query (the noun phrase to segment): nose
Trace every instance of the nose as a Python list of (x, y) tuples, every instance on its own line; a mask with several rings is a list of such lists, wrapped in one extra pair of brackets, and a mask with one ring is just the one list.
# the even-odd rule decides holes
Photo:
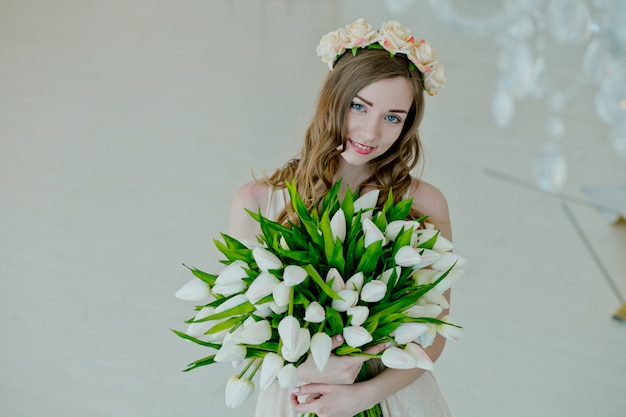
[(374, 115), (369, 115), (364, 118), (361, 128), (361, 136), (364, 141), (372, 141), (376, 140), (379, 136), (380, 122), (377, 117), (372, 116)]

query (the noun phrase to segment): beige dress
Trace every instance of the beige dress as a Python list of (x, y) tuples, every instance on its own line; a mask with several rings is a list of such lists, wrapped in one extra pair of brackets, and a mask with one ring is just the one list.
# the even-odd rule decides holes
[[(419, 378), (403, 389), (386, 398), (381, 404), (384, 417), (450, 417), (450, 412), (434, 377), (431, 372), (426, 371)], [(281, 388), (276, 381), (268, 390), (259, 393), (256, 408), (255, 417), (296, 417), (291, 408), (290, 401), (290, 390)], [(285, 206), (287, 199), (285, 190), (277, 190), (271, 193), (265, 215), (269, 218), (275, 219)], [(373, 373), (377, 373), (385, 369), (380, 360), (369, 360), (370, 368)]]

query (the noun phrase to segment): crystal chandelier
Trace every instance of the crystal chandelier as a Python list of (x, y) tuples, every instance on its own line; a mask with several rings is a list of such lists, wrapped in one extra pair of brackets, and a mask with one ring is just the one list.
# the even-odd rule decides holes
[[(499, 11), (485, 18), (468, 18), (459, 14), (448, 0), (429, 0), (432, 9), (443, 22), (461, 33), (495, 39), (499, 47), (499, 55), (497, 61), (499, 75), (496, 82), (491, 107), (491, 113), (496, 124), (502, 127), (508, 127), (514, 116), (517, 102), (530, 98), (546, 100), (549, 112), (544, 129), (549, 140), (539, 150), (533, 165), (533, 173), (537, 186), (545, 191), (556, 192), (565, 184), (567, 177), (567, 164), (559, 139), (564, 135), (565, 127), (561, 114), (569, 102), (583, 86), (592, 85), (595, 90), (594, 106), (598, 117), (609, 126), (609, 137), (615, 151), (626, 160), (626, 0), (503, 0)], [(550, 79), (545, 58), (549, 42), (581, 49), (580, 69), (573, 71), (575, 75), (564, 88), (558, 88), (557, 83)]]

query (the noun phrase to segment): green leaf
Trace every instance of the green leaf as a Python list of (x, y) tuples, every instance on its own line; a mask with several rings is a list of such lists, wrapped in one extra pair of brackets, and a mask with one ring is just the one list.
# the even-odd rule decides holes
[(343, 332), (344, 324), (341, 316), (339, 312), (338, 312), (330, 306), (325, 307), (326, 312), (325, 316), (326, 322), (330, 330), (330, 336), (334, 336)]
[(211, 355), (202, 359), (200, 359), (189, 364), (186, 369), (183, 370), (183, 372), (187, 372), (197, 368), (215, 363), (215, 355)]
[(326, 295), (333, 299), (342, 300), (342, 298), (328, 286), (324, 280), (313, 266), (309, 264), (305, 268), (305, 269), (309, 275), (316, 283)]
[(377, 264), (382, 250), (382, 243), (384, 243), (380, 240), (374, 242), (368, 246), (365, 250), (364, 254), (361, 256), (360, 261), (357, 267), (357, 271), (361, 271), (366, 276), (372, 275), (375, 270)]
[(241, 304), (221, 312), (208, 316), (196, 321), (191, 321), (196, 323), (211, 320), (216, 320), (233, 316), (238, 316), (255, 311), (255, 306), (248, 302), (246, 302)]
[(438, 237), (440, 232), (438, 231), (432, 237), (418, 246), (420, 248), (433, 249), (435, 243)]
[(172, 329), (171, 329), (175, 334), (182, 338), (203, 346), (212, 348), (218, 350), (222, 346), (219, 344), (217, 344), (203, 341), (198, 339), (179, 331)]
[(194, 267), (190, 267), (184, 264), (182, 265), (186, 267), (186, 268), (190, 270), (194, 276), (208, 284), (211, 288), (214, 284), (217, 277), (217, 275), (207, 273), (198, 269)]

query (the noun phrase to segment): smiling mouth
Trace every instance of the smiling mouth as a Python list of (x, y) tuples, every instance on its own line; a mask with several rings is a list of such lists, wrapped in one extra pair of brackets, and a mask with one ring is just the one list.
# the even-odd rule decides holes
[(363, 154), (368, 154), (372, 152), (375, 148), (376, 147), (367, 146), (363, 144), (354, 141), (350, 139), (349, 138), (349, 142), (358, 153)]

